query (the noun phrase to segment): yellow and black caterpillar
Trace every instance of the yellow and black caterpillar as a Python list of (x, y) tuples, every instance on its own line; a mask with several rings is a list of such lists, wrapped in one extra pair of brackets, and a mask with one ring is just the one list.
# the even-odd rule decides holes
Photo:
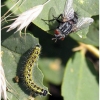
[(45, 90), (38, 86), (34, 83), (34, 80), (32, 80), (32, 70), (37, 59), (38, 59), (41, 49), (40, 45), (36, 45), (36, 47), (32, 49), (29, 55), (27, 60), (26, 61), (26, 62), (24, 66), (23, 73), (22, 71), (21, 77), (24, 83), (28, 88), (29, 90), (30, 88), (31, 92), (36, 92), (34, 93), (39, 94), (45, 96), (48, 94), (49, 94), (47, 90)]

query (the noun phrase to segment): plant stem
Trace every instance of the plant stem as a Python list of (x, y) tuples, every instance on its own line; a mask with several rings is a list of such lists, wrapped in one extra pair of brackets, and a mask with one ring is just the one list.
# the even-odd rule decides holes
[(98, 58), (99, 58), (99, 50), (95, 47), (94, 46), (82, 43), (78, 43), (85, 48), (86, 48), (86, 50), (90, 51), (92, 54)]

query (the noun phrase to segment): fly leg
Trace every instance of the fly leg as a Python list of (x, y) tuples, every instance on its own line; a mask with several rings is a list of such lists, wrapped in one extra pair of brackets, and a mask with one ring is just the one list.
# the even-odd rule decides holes
[(53, 19), (48, 20), (40, 19), (43, 20), (48, 26), (49, 24), (45, 21), (52, 22), (50, 21), (55, 21), (55, 19), (58, 23), (62, 23), (64, 22), (59, 19), (61, 17), (62, 19), (62, 14), (61, 14), (57, 17), (56, 18), (53, 14), (52, 17), (53, 15)]
[(42, 20), (48, 25), (50, 25), (46, 22), (50, 22), (56, 20), (56, 17), (53, 16), (53, 19), (48, 20), (40, 19)]
[[(62, 19), (62, 14), (59, 15), (58, 17), (53, 16), (53, 17), (58, 23), (63, 23), (63, 21), (59, 20)], [(61, 17), (61, 18), (60, 17)], [(59, 18), (60, 18), (60, 19)]]
[(61, 14), (57, 17), (56, 18), (53, 14), (52, 17), (53, 15), (53, 19), (58, 20), (59, 20), (60, 16), (62, 19), (62, 14)]

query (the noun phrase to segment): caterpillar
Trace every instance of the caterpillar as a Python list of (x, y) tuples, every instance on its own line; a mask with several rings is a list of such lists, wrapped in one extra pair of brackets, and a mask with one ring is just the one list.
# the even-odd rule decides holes
[(32, 81), (32, 69), (34, 66), (34, 64), (38, 58), (40, 53), (41, 49), (40, 45), (36, 45), (36, 47), (32, 49), (29, 55), (29, 57), (28, 57), (24, 66), (23, 69), (21, 76), (21, 78), (24, 83), (27, 87), (27, 88), (31, 90), (31, 92), (36, 92), (34, 93), (39, 94), (45, 96), (50, 93), (46, 90), (44, 89), (43, 89), (35, 84), (34, 81), (33, 79)]

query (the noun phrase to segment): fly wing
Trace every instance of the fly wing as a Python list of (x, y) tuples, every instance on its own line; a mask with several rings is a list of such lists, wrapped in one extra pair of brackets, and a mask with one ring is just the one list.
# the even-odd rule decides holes
[(63, 13), (63, 17), (67, 19), (68, 20), (75, 18), (74, 17), (74, 10), (72, 6), (73, 2), (73, 0), (67, 0), (65, 4), (65, 7)]
[(92, 24), (94, 20), (92, 18), (86, 17), (85, 18), (83, 17), (80, 19), (79, 20), (76, 26), (75, 31), (77, 31), (87, 27), (90, 25), (91, 25), (91, 22)]

